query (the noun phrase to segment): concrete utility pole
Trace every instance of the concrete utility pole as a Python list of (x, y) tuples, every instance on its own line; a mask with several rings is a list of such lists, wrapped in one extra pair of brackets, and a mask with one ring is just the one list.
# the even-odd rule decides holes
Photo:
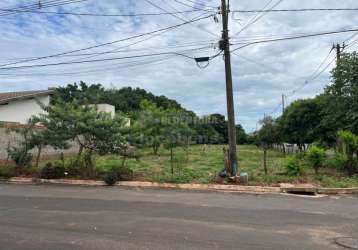
[(284, 114), (285, 108), (285, 96), (286, 95), (282, 94), (282, 116)]
[(334, 44), (332, 49), (335, 49), (336, 51), (336, 59), (337, 65), (340, 60), (342, 51), (344, 50), (346, 46), (344, 42), (342, 46), (338, 43), (336, 44)]
[(232, 176), (236, 176), (238, 172), (238, 166), (236, 152), (236, 134), (235, 119), (234, 102), (233, 97), (232, 74), (231, 67), (230, 46), (229, 37), (228, 22), (228, 18), (229, 10), (225, 0), (221, 0), (221, 5), (222, 23), (223, 27), (221, 44), (220, 48), (224, 51), (225, 66), (226, 82), (227, 108), (228, 118), (228, 129), (229, 151), (229, 158), (231, 173)]

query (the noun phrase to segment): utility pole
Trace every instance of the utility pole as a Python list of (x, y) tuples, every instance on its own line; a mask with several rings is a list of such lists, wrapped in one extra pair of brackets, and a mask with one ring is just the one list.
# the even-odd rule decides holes
[(285, 96), (286, 95), (282, 94), (282, 116), (284, 114), (285, 108)]
[(222, 31), (222, 39), (220, 43), (220, 47), (224, 52), (225, 65), (226, 83), (227, 106), (228, 120), (228, 130), (229, 152), (229, 160), (231, 172), (231, 176), (236, 176), (238, 172), (238, 166), (236, 153), (236, 135), (235, 116), (233, 95), (232, 76), (231, 65), (230, 44), (229, 40), (228, 19), (229, 9), (226, 3), (226, 0), (221, 0), (221, 9), (223, 30)]
[(346, 46), (344, 42), (342, 46), (338, 43), (337, 44), (333, 44), (333, 45), (332, 49), (336, 50), (336, 59), (337, 65), (340, 60), (342, 52), (345, 48)]

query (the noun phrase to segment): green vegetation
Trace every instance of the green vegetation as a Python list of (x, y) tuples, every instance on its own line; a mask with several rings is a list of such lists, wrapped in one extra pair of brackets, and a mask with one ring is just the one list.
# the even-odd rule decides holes
[[(142, 180), (181, 183), (208, 183), (218, 181), (229, 181), (217, 178), (217, 174), (225, 169), (223, 144), (228, 142), (227, 122), (222, 114), (210, 114), (200, 118), (193, 112), (185, 109), (175, 101), (162, 96), (157, 96), (140, 89), (125, 88), (121, 89), (106, 89), (98, 84), (89, 86), (82, 82), (57, 89), (49, 107), (44, 107), (48, 113), (39, 117), (34, 117), (28, 125), (15, 131), (23, 137), (23, 141), (16, 147), (9, 148), (9, 157), (17, 166), (15, 170), (2, 168), (0, 172), (2, 176), (20, 175), (41, 176), (45, 178), (77, 178), (104, 179), (110, 186), (119, 180)], [(244, 145), (239, 147), (238, 156), (240, 171), (249, 173), (249, 185), (276, 185), (281, 182), (302, 183), (315, 183), (319, 185), (340, 187), (357, 186), (358, 162), (358, 55), (355, 53), (343, 54), (332, 74), (332, 81), (323, 94), (311, 99), (296, 100), (287, 107), (280, 118), (265, 117), (260, 123), (261, 129), (248, 137), (240, 124), (236, 124), (237, 140), (238, 144), (252, 143), (256, 145)], [(42, 149), (47, 146), (59, 149), (67, 149), (69, 141), (75, 141), (80, 147), (76, 157), (63, 158), (59, 161), (38, 164)], [(115, 119), (104, 113), (99, 113), (92, 104), (106, 103), (114, 105), (118, 112)], [(288, 156), (283, 147), (284, 143), (296, 144), (298, 152)], [(125, 127), (123, 117), (130, 117), (132, 127)], [(43, 129), (39, 130), (34, 128), (37, 123), (42, 123)], [(34, 158), (30, 153), (32, 149), (37, 149), (37, 154)], [(32, 166), (31, 158), (36, 160), (36, 165)]]
[(299, 157), (294, 156), (290, 156), (289, 158), (288, 156), (285, 162), (286, 173), (290, 176), (299, 176), (301, 175), (303, 171), (302, 172), (302, 167), (301, 163), (298, 158)]
[(310, 147), (306, 153), (306, 157), (311, 166), (314, 168), (316, 174), (318, 174), (318, 170), (322, 167), (325, 160), (326, 154), (324, 149), (319, 147), (315, 145), (314, 145)]

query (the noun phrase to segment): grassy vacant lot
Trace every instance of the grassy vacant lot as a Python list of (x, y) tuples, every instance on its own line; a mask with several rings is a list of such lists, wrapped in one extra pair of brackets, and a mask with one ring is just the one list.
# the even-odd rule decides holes
[[(216, 174), (223, 169), (224, 163), (222, 150), (223, 146), (217, 145), (210, 145), (204, 146), (200, 145), (190, 146), (188, 153), (182, 148), (175, 149), (174, 168), (174, 176), (171, 172), (171, 168), (169, 150), (161, 149), (158, 156), (155, 156), (150, 149), (144, 149), (140, 150), (140, 160), (130, 159), (126, 161), (126, 166), (133, 170), (135, 175), (135, 179), (141, 180), (165, 182), (186, 183), (190, 182), (195, 183), (207, 183), (214, 182)], [(276, 185), (281, 182), (302, 183), (312, 183), (329, 187), (358, 187), (358, 177), (348, 178), (334, 169), (326, 168), (322, 168), (319, 175), (315, 175), (312, 169), (308, 166), (303, 166), (303, 174), (299, 177), (293, 177), (285, 175), (285, 158), (283, 154), (273, 151), (268, 151), (268, 163), (269, 175), (265, 176), (262, 165), (262, 151), (255, 146), (249, 145), (240, 145), (238, 148), (238, 156), (240, 171), (249, 173), (250, 185)], [(98, 170), (108, 170), (122, 164), (122, 160), (116, 156), (96, 157), (96, 165)]]

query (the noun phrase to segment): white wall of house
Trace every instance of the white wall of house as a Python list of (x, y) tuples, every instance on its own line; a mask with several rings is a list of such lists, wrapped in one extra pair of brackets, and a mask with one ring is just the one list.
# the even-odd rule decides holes
[(96, 105), (97, 109), (98, 112), (102, 112), (110, 114), (113, 119), (115, 116), (115, 107), (113, 105), (105, 104), (98, 104)]
[(26, 124), (30, 118), (34, 115), (42, 114), (46, 112), (41, 109), (41, 108), (37, 101), (39, 101), (46, 106), (49, 105), (50, 100), (50, 96), (49, 95), (45, 96), (41, 96), (34, 98), (30, 99), (26, 99), (11, 101), (5, 105), (0, 105), (0, 121), (9, 122), (15, 122), (23, 124)]

